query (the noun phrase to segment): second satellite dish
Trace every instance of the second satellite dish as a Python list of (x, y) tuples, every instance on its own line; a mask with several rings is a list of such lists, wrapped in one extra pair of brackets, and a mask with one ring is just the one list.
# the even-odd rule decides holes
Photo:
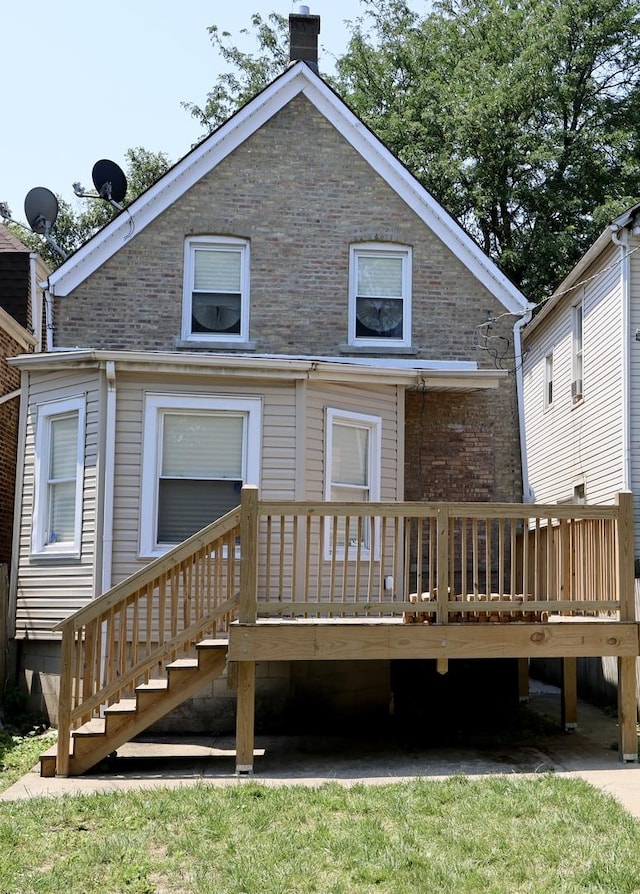
[(127, 186), (126, 176), (120, 167), (113, 161), (106, 159), (101, 159), (95, 163), (92, 172), (92, 177), (95, 188), (101, 198), (119, 204), (124, 200), (126, 194)]
[(36, 187), (31, 189), (25, 197), (24, 208), (26, 218), (32, 230), (39, 235), (47, 235), (53, 226), (58, 214), (58, 202), (54, 194), (48, 189), (44, 187)]

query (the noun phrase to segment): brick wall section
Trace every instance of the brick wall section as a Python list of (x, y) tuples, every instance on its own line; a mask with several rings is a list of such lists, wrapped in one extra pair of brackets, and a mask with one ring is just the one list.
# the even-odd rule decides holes
[[(0, 404), (0, 563), (10, 562), (13, 524), (13, 505), (15, 485), (15, 474), (17, 453), (18, 421), (20, 401), (17, 397)], [(0, 328), (0, 395), (7, 394), (20, 387), (20, 375), (19, 371), (6, 365), (5, 358), (25, 352), (25, 348), (17, 343), (9, 334)]]
[[(296, 98), (143, 231), (131, 238), (123, 248), (73, 293), (56, 301), (56, 344), (113, 349), (173, 350), (180, 334), (184, 237), (199, 234), (233, 235), (251, 240), (251, 337), (260, 353), (339, 355), (347, 339), (349, 245), (357, 241), (387, 241), (413, 246), (413, 344), (419, 358), (438, 360), (478, 360), (482, 367), (492, 368), (492, 357), (473, 346), (477, 329), (488, 317), (505, 311), (457, 259), (303, 96)], [(430, 431), (412, 417), (423, 419), (421, 395), (409, 399), (408, 457), (425, 448), (411, 439), (431, 435), (430, 457), (418, 466), (427, 477), (418, 485), (413, 461), (408, 470), (408, 493), (437, 489), (439, 462), (453, 463), (450, 470), (459, 487), (496, 499), (520, 499), (519, 472), (513, 467), (518, 448), (513, 377), (497, 394), (427, 395), (426, 402)], [(447, 440), (455, 436), (460, 449), (454, 463)], [(511, 341), (505, 353), (512, 356), (512, 319), (502, 327)], [(477, 474), (462, 475), (467, 463), (482, 464)], [(487, 458), (491, 453), (491, 472), (486, 471)]]

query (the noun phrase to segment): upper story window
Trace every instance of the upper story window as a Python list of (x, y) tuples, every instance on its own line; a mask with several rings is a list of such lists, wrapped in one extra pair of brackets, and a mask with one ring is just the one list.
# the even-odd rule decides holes
[(407, 246), (379, 243), (364, 243), (350, 247), (349, 340), (349, 344), (384, 348), (386, 346), (411, 346), (411, 249)]
[(81, 526), (84, 460), (84, 435), (85, 403), (84, 396), (38, 406), (35, 448), (35, 489), (32, 540), (32, 553), (41, 556), (80, 557)]
[(201, 236), (188, 239), (185, 244), (184, 282), (182, 338), (188, 341), (247, 341), (249, 329), (249, 246), (247, 241), (228, 237), (207, 237)]
[(572, 398), (574, 402), (580, 401), (583, 396), (583, 339), (584, 317), (584, 305), (582, 300), (572, 307)]
[(544, 385), (544, 404), (545, 408), (550, 407), (553, 402), (553, 379), (554, 375), (553, 362), (553, 352), (545, 356)]

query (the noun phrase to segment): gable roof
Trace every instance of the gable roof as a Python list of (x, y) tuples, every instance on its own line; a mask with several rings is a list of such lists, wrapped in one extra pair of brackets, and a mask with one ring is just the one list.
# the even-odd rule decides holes
[(553, 293), (543, 304), (538, 306), (531, 320), (523, 330), (523, 339), (526, 340), (540, 324), (544, 320), (551, 315), (557, 306), (574, 300), (574, 290), (581, 285), (581, 281), (589, 267), (597, 261), (606, 249), (615, 244), (620, 230), (629, 229), (634, 236), (640, 234), (640, 202), (629, 207), (611, 222), (582, 256), (557, 287)]
[(25, 245), (7, 228), (4, 225), (0, 224), (0, 252), (17, 252), (30, 253), (30, 249)]
[(417, 180), (346, 105), (336, 93), (303, 61), (292, 65), (183, 158), (112, 221), (79, 249), (49, 277), (49, 289), (54, 296), (66, 296), (118, 251), (134, 233), (138, 233), (178, 199), (295, 97), (302, 93), (432, 231), (443, 241), (469, 270), (502, 304), (509, 313), (520, 314), (531, 307), (523, 295)]

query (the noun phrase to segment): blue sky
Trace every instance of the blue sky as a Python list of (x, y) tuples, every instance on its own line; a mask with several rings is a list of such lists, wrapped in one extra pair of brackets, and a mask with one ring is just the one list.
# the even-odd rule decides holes
[[(94, 161), (107, 157), (124, 166), (126, 149), (137, 146), (166, 153), (173, 162), (186, 153), (201, 134), (201, 128), (180, 105), (182, 100), (201, 104), (224, 65), (211, 45), (207, 27), (213, 24), (232, 33), (244, 49), (250, 50), (253, 43), (238, 32), (250, 26), (251, 14), (276, 11), (284, 15), (297, 11), (300, 3), (289, 0), (182, 0), (111, 0), (110, 4), (73, 0), (10, 3), (2, 13), (2, 59), (4, 83), (1, 107), (0, 170), (0, 201), (8, 202), (14, 219), (24, 221), (24, 197), (33, 186), (45, 186), (75, 206), (72, 182), (79, 181), (89, 189)], [(359, 0), (309, 0), (310, 12), (321, 16), (320, 70), (331, 71), (332, 57), (343, 52), (349, 35), (344, 20), (354, 20), (365, 11)], [(424, 11), (425, 2), (411, 3), (418, 11)]]

